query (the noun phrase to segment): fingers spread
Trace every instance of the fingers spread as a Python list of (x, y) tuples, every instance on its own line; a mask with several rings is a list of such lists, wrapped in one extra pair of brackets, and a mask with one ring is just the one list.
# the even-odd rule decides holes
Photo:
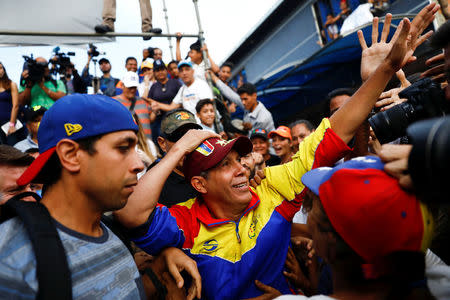
[(392, 17), (392, 14), (388, 13), (386, 15), (384, 23), (381, 37), (380, 42), (386, 42), (387, 38), (389, 34)]
[(365, 40), (363, 33), (361, 30), (358, 30), (357, 34), (358, 36), (359, 42), (361, 46), (362, 50), (364, 50), (368, 48), (368, 47)]
[(376, 18), (373, 18), (372, 29), (372, 45), (378, 42), (378, 27), (379, 21), (378, 17), (374, 17)]

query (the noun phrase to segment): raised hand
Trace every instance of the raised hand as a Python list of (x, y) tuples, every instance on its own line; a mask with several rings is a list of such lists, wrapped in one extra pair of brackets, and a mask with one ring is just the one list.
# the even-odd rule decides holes
[(201, 130), (191, 129), (185, 134), (184, 134), (182, 138), (176, 142), (173, 148), (177, 148), (182, 150), (186, 154), (190, 153), (191, 152), (196, 149), (198, 145), (202, 143), (205, 140), (209, 138), (214, 138), (212, 137), (220, 138), (220, 135), (208, 130)]
[(367, 46), (364, 36), (361, 30), (357, 31), (358, 38), (362, 49), (361, 68), (361, 77), (363, 81), (366, 81), (386, 57), (390, 51), (391, 47), (392, 40), (388, 43), (386, 42), (390, 31), (390, 27), (392, 18), (392, 15), (388, 13), (385, 18), (384, 26), (383, 27), (380, 41), (378, 43), (378, 37), (379, 33), (378, 30), (379, 18), (377, 17), (373, 18), (372, 27), (372, 42), (370, 47)]
[[(395, 67), (399, 69), (407, 63), (415, 60), (416, 59), (413, 55), (416, 48), (432, 35), (431, 31), (421, 36), (420, 35), (428, 26), (433, 21), (435, 13), (439, 10), (439, 6), (434, 3), (431, 3), (421, 10), (417, 16), (413, 20), (411, 24), (407, 21), (403, 20), (399, 25), (390, 42), (388, 44), (386, 41), (389, 34), (390, 25), (392, 16), (387, 13), (380, 41), (378, 43), (378, 18), (373, 18), (372, 35), (372, 44), (368, 48), (362, 32), (363, 31), (358, 31), (358, 37), (363, 51), (361, 63), (361, 76), (363, 81), (367, 80), (368, 78), (384, 60), (388, 55), (399, 37), (403, 27), (407, 26), (406, 38), (405, 36), (406, 43), (402, 45), (407, 49), (401, 52), (395, 51), (400, 54), (404, 51), (403, 59), (399, 65), (398, 63)], [(404, 24), (408, 22), (408, 26)]]
[(399, 80), (400, 80), (401, 86), (398, 88), (394, 88), (381, 94), (378, 101), (376, 102), (375, 107), (380, 108), (380, 111), (384, 111), (390, 108), (403, 102), (407, 101), (407, 99), (399, 97), (399, 94), (402, 90), (411, 85), (411, 83), (407, 80), (405, 75), (403, 71), (399, 70), (396, 74)]

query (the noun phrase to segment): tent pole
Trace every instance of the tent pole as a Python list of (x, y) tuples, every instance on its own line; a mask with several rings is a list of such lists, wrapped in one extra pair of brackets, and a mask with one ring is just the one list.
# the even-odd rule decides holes
[[(170, 32), (168, 18), (166, 4), (165, 0), (163, 0), (163, 9), (165, 16), (165, 20), (166, 24), (167, 32)], [(173, 51), (173, 47), (171, 37), (168, 37), (169, 47), (171, 58), (171, 60), (174, 60)]]
[[(206, 50), (203, 49), (204, 45), (204, 33), (201, 24), (199, 11), (198, 6), (198, 0), (193, 0), (194, 5), (195, 9), (198, 26), (199, 30), (199, 34), (198, 35), (200, 44), (202, 49), (203, 60), (205, 64), (205, 69), (206, 73), (205, 74), (207, 81), (208, 84), (214, 97), (214, 92), (212, 80), (210, 74), (207, 72), (211, 67)], [(219, 123), (217, 110), (215, 101), (213, 101), (214, 110), (215, 112), (215, 116), (214, 125), (216, 132), (219, 132)]]

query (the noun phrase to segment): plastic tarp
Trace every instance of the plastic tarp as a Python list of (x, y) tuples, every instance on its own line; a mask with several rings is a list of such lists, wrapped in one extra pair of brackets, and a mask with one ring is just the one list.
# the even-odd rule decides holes
[[(357, 35), (356, 30), (345, 36), (339, 38), (328, 44), (309, 58), (301, 62), (289, 66), (275, 74), (267, 78), (256, 83), (258, 94), (258, 98), (266, 107), (270, 109), (275, 120), (278, 121), (285, 119), (306, 107), (317, 103), (323, 101), (327, 93), (332, 90), (339, 87), (349, 87), (357, 83), (355, 78), (359, 79), (359, 68), (361, 53), (361, 49)], [(370, 46), (371, 36), (371, 23), (364, 25), (362, 30), (366, 40)], [(393, 18), (389, 38), (390, 39), (395, 31), (395, 28), (401, 20), (401, 18)], [(380, 33), (384, 23), (380, 22), (379, 27)]]
[[(75, 1), (61, 0), (16, 0), (12, 1), (6, 0), (0, 0), (0, 31), (52, 32), (65, 33), (94, 33), (94, 27), (102, 21), (101, 17), (103, 4), (103, 0), (79, 0)], [(114, 41), (114, 38), (102, 37), (70, 37), (48, 36), (0, 35), (0, 45), (7, 46), (13, 46), (20, 45), (24, 46), (41, 45), (82, 44)]]

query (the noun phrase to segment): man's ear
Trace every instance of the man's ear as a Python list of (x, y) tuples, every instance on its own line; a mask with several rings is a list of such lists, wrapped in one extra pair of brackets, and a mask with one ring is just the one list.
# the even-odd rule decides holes
[(163, 138), (159, 136), (157, 137), (157, 141), (160, 147), (163, 152), (167, 153), (167, 151), (166, 140)]
[(72, 140), (68, 139), (60, 140), (56, 146), (56, 152), (58, 156), (61, 163), (62, 167), (70, 172), (79, 172), (80, 168), (79, 152), (80, 148), (78, 143)]
[(206, 180), (204, 177), (200, 176), (195, 176), (191, 178), (191, 184), (195, 190), (202, 194), (206, 194), (207, 192), (207, 187), (206, 189), (207, 184)]

